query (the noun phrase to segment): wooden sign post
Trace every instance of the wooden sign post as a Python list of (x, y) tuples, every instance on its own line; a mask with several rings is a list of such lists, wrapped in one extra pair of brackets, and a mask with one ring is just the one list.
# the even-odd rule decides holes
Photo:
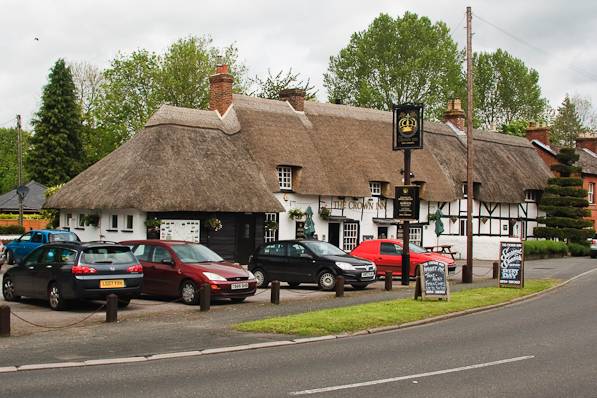
[(415, 300), (420, 296), (423, 300), (430, 298), (444, 299), (449, 300), (448, 267), (446, 263), (435, 261), (429, 261), (419, 265), (416, 285), (415, 290)]
[(522, 242), (500, 242), (499, 257), (499, 268), (498, 287), (509, 287), (524, 288), (524, 250)]

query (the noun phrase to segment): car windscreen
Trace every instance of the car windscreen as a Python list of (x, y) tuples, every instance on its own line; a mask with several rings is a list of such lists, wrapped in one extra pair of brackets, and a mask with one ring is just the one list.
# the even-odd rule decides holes
[(314, 253), (319, 256), (343, 256), (347, 255), (346, 253), (337, 247), (329, 243), (320, 241), (305, 241), (301, 242)]
[(81, 257), (81, 262), (87, 264), (100, 264), (104, 263), (113, 264), (134, 264), (138, 262), (128, 247), (122, 247), (102, 246), (100, 247), (93, 247), (85, 249)]
[(409, 246), (411, 252), (418, 253), (426, 253), (426, 250), (421, 247), (416, 245), (412, 243), (410, 243)]
[(202, 245), (189, 243), (190, 244), (176, 244), (171, 246), (172, 249), (183, 263), (213, 262), (219, 262), (224, 261), (223, 258), (208, 248)]
[(49, 234), (48, 238), (49, 242), (62, 242), (66, 241), (73, 242), (79, 241), (79, 239), (77, 235), (71, 232), (66, 232), (62, 233), (55, 233)]

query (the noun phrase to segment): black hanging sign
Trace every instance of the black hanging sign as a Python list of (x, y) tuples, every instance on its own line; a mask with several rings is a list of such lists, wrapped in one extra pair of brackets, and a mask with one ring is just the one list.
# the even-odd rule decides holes
[(524, 250), (522, 242), (500, 242), (499, 257), (499, 278), (498, 283), (499, 287), (515, 287), (520, 288), (524, 287)]
[(414, 220), (418, 220), (420, 203), (419, 198), (419, 186), (415, 185), (410, 185), (406, 186), (395, 186), (395, 194), (393, 210), (394, 219)]
[(423, 148), (423, 104), (406, 103), (408, 104), (393, 105), (393, 150), (414, 149), (419, 149)]
[(419, 273), (415, 290), (415, 299), (421, 296), (423, 300), (427, 298), (436, 298), (449, 300), (449, 294), (448, 269), (447, 263), (436, 261), (429, 261), (419, 265)]

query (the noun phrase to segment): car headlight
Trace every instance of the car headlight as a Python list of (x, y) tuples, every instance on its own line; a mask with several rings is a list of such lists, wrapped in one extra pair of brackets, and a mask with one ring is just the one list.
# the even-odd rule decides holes
[(254, 274), (250, 271), (247, 271), (249, 275), (249, 279), (255, 280), (256, 278)]
[(226, 281), (227, 279), (220, 275), (215, 273), (207, 272), (203, 272), (203, 275), (212, 281)]
[(350, 271), (354, 271), (355, 269), (353, 265), (349, 263), (343, 262), (335, 262), (335, 265), (341, 269), (343, 270)]

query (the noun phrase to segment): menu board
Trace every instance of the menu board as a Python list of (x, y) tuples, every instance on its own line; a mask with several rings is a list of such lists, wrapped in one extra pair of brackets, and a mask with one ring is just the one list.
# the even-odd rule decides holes
[(446, 263), (437, 261), (430, 261), (420, 264), (421, 276), (420, 275), (421, 287), (421, 295), (423, 299), (430, 298), (449, 299), (448, 267)]
[(407, 186), (395, 186), (395, 197), (393, 207), (393, 215), (395, 219), (417, 220), (419, 216), (420, 201), (419, 196), (419, 186), (413, 185)]
[(524, 287), (524, 250), (522, 242), (500, 242), (499, 259), (499, 277), (498, 281), (499, 287), (516, 287), (520, 288)]

